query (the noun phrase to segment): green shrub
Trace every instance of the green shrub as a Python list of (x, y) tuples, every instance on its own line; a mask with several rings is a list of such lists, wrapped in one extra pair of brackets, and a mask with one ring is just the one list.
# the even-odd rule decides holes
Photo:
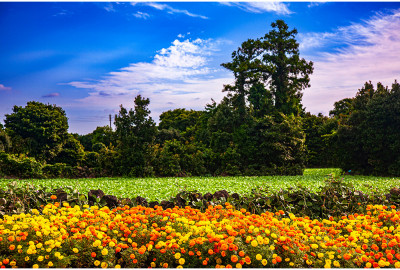
[(8, 154), (4, 152), (0, 152), (0, 175), (5, 176), (11, 177), (28, 178), (38, 178), (42, 177), (42, 164), (34, 158), (28, 157), (24, 155), (20, 155)]

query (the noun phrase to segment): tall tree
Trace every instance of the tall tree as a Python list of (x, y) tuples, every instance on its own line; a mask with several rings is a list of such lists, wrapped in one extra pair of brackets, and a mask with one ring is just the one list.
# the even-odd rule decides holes
[(40, 160), (49, 161), (61, 152), (63, 146), (68, 136), (68, 121), (65, 112), (62, 108), (55, 105), (45, 104), (39, 102), (29, 101), (25, 107), (15, 106), (13, 108), (13, 113), (5, 115), (5, 125), (6, 129), (13, 141), (12, 143), (14, 152), (27, 154)]
[(273, 95), (275, 108), (279, 111), (287, 115), (293, 114), (298, 116), (303, 109), (301, 103), (303, 93), (301, 91), (310, 86), (310, 79), (309, 75), (313, 73), (313, 62), (307, 62), (304, 58), (300, 58), (299, 51), (299, 45), (295, 38), (296, 34), (298, 33), (296, 29), (290, 30), (287, 24), (282, 20), (278, 20), (270, 25), (274, 28), (262, 38), (262, 45), (264, 50), (263, 57), (263, 63), (266, 67), (267, 76), (263, 76), (269, 79), (269, 88)]
[(235, 104), (239, 111), (241, 117), (243, 120), (246, 110), (246, 99), (252, 104), (255, 113), (257, 117), (270, 113), (260, 107), (260, 105), (264, 106), (270, 110), (272, 103), (276, 111), (289, 115), (291, 114), (298, 116), (303, 110), (301, 103), (302, 97), (302, 90), (310, 86), (310, 79), (309, 75), (313, 73), (313, 63), (299, 57), (299, 45), (295, 38), (297, 31), (296, 29), (290, 30), (286, 23), (282, 20), (278, 20), (270, 25), (274, 28), (263, 37), (255, 40), (250, 39), (242, 43), (241, 47), (232, 53), (232, 61), (221, 65), (233, 72), (235, 77), (235, 85), (225, 85), (224, 90), (233, 93)]
[(147, 108), (150, 102), (148, 98), (143, 98), (139, 94), (134, 101), (135, 105), (133, 111), (131, 108), (128, 112), (121, 104), (119, 113), (115, 118), (116, 133), (118, 141), (117, 150), (119, 157), (121, 174), (135, 176), (146, 176), (149, 172), (149, 158), (151, 146), (155, 138), (157, 130), (156, 126), (153, 120), (150, 116), (150, 110)]

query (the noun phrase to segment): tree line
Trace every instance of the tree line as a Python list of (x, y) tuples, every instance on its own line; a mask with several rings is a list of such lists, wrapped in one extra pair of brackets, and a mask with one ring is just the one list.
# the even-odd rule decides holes
[(284, 21), (278, 20), (271, 24), (272, 30), (263, 37), (245, 41), (232, 55), (231, 62), (220, 64), (233, 73), (235, 80), (232, 85), (225, 85), (222, 90), (228, 93), (218, 104), (213, 100), (201, 111), (178, 109), (162, 112), (158, 126), (150, 116), (149, 99), (138, 95), (134, 101), (134, 107), (130, 109), (121, 106), (118, 114), (114, 118), (114, 130), (109, 126), (98, 127), (91, 133), (84, 135), (68, 133), (68, 121), (65, 111), (59, 106), (32, 101), (24, 107), (14, 106), (12, 114), (5, 114), (4, 126), (0, 125), (0, 176), (27, 177), (168, 176), (211, 175), (301, 175), (305, 167), (318, 167), (337, 166), (350, 173), (382, 175), (400, 175), (400, 85), (395, 81), (390, 89), (378, 83), (376, 90), (370, 81), (359, 90), (354, 98), (347, 98), (336, 102), (329, 116), (315, 115), (305, 111), (301, 103), (303, 90), (310, 86), (310, 76), (313, 71), (313, 63), (300, 57), (298, 44), (295, 38), (297, 31), (289, 28)]

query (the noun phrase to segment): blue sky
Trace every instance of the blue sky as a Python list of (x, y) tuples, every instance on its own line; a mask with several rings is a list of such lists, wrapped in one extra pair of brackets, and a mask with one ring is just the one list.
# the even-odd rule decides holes
[(153, 119), (157, 121), (160, 113), (173, 108), (202, 109), (213, 99), (219, 101), (225, 95), (221, 91), (224, 84), (233, 83), (233, 75), (219, 65), (230, 60), (231, 54), (246, 39), (261, 37), (271, 29), (270, 24), (277, 19), (284, 19), (289, 27), (297, 29), (301, 56), (314, 62), (314, 73), (311, 77), (311, 87), (304, 91), (303, 103), (307, 110), (315, 114), (320, 112), (327, 115), (334, 102), (346, 97), (353, 97), (365, 81), (380, 82), (389, 85), (400, 76), (400, 2), (214, 2), (100, 2), (0, 2), (0, 119), (11, 112), (14, 105), (25, 106), (28, 101), (35, 100), (60, 106), (66, 111), (71, 132), (86, 134), (101, 126), (108, 124), (108, 115), (118, 113), (120, 104), (131, 109), (136, 94), (150, 98), (150, 107)]

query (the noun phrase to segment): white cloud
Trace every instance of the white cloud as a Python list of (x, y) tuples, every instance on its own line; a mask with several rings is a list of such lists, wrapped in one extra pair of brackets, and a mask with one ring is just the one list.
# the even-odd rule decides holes
[(221, 2), (221, 4), (229, 5), (232, 6), (236, 6), (243, 10), (248, 11), (246, 12), (258, 13), (273, 12), (280, 15), (287, 15), (292, 13), (287, 6), (287, 5), (281, 2), (275, 1), (261, 1), (257, 2)]
[(8, 91), (12, 89), (11, 87), (7, 87), (2, 84), (0, 84), (0, 91)]
[[(156, 9), (159, 10), (165, 11), (170, 14), (174, 14), (179, 13), (184, 14), (191, 17), (196, 17), (204, 19), (208, 19), (209, 18), (205, 16), (192, 13), (186, 10), (176, 9), (170, 6), (171, 5), (156, 3), (142, 3), (142, 4)], [(136, 3), (133, 3), (133, 5), (136, 5)]]
[(103, 8), (108, 12), (114, 12), (116, 11), (112, 3), (106, 3), (104, 7)]
[(192, 41), (187, 39), (183, 41), (175, 40), (170, 47), (159, 50), (151, 62), (143, 62), (133, 63), (117, 71), (111, 72), (99, 80), (81, 81), (67, 83), (77, 88), (90, 89), (89, 96), (81, 100), (78, 106), (97, 107), (100, 103), (102, 107), (115, 108), (122, 104), (128, 107), (132, 107), (134, 97), (138, 94), (151, 99), (150, 107), (155, 118), (162, 112), (169, 109), (181, 107), (197, 109), (202, 109), (213, 97), (216, 101), (223, 97), (222, 86), (233, 81), (232, 77), (228, 72), (208, 67), (209, 61), (222, 43), (222, 41), (197, 39)]
[(311, 2), (306, 6), (309, 8), (311, 8), (319, 6), (326, 3), (325, 1), (320, 1), (322, 2)]
[(147, 13), (141, 12), (139, 11), (134, 14), (132, 15), (135, 16), (137, 18), (145, 19), (145, 20), (151, 16)]
[(348, 26), (342, 27), (331, 33), (310, 34), (315, 40), (315, 48), (322, 47), (328, 44), (333, 44), (342, 45), (333, 51), (329, 52), (321, 52), (312, 57), (304, 57), (314, 61), (314, 73), (311, 77), (311, 88), (306, 90), (304, 94), (303, 102), (308, 111), (315, 113), (322, 112), (326, 115), (332, 107), (334, 102), (347, 97), (354, 97), (358, 89), (360, 89), (366, 81), (371, 81), (376, 85), (377, 82), (381, 82), (385, 85), (391, 86), (395, 79), (400, 79), (400, 9), (392, 11), (390, 14), (378, 14), (360, 23), (354, 23)]

